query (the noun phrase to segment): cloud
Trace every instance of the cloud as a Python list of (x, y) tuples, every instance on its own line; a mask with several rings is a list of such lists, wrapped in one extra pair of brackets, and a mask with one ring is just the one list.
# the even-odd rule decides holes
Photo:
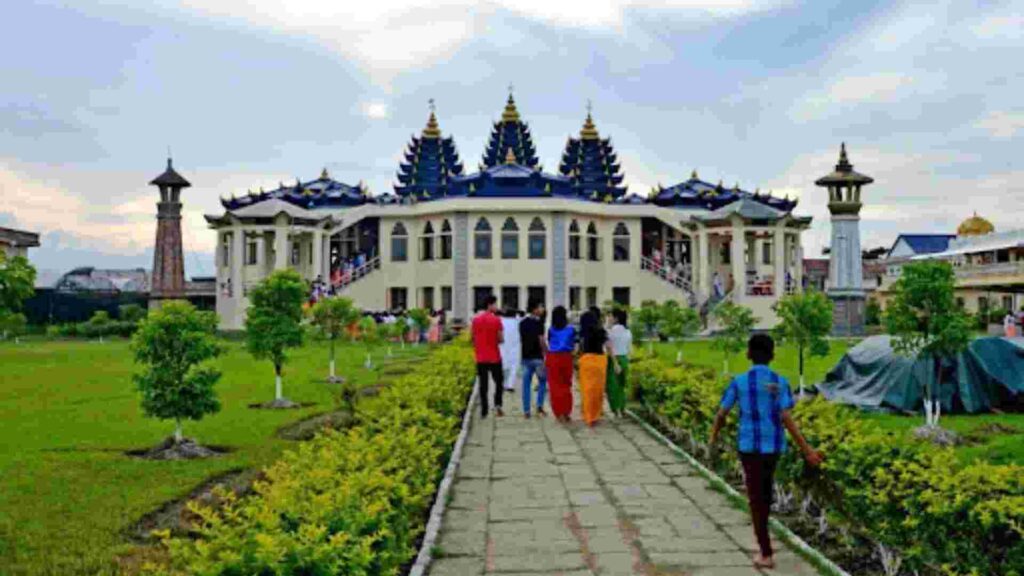
[(994, 138), (1002, 140), (1013, 138), (1018, 131), (1024, 128), (1024, 112), (992, 111), (976, 122), (975, 126), (984, 130)]
[(984, 39), (1007, 39), (1018, 40), (1024, 37), (1024, 16), (1017, 14), (996, 14), (983, 17), (981, 20), (970, 27), (970, 31), (978, 37)]
[(875, 74), (864, 76), (850, 76), (841, 78), (832, 83), (828, 90), (829, 97), (833, 102), (842, 103), (873, 101), (886, 101), (894, 99), (903, 88), (914, 83), (914, 78), (898, 73), (888, 73), (886, 74)]
[(371, 119), (384, 119), (388, 117), (389, 113), (387, 104), (380, 102), (366, 102), (361, 105), (363, 115)]
[(312, 38), (347, 57), (359, 61), (378, 82), (387, 85), (399, 73), (442, 60), (471, 39), (486, 32), (491, 22), (500, 25), (501, 16), (512, 15), (559, 27), (609, 30), (623, 28), (628, 12), (640, 10), (670, 12), (700, 20), (711, 20), (771, 9), (786, 4), (789, 0), (613, 0), (594, 2), (587, 0), (553, 1), (547, 0), (493, 0), (481, 2), (466, 0), (425, 1), (421, 0), (380, 0), (376, 2), (338, 2), (330, 0), (180, 0), (181, 6), (191, 12), (222, 20), (241, 21), (247, 24)]

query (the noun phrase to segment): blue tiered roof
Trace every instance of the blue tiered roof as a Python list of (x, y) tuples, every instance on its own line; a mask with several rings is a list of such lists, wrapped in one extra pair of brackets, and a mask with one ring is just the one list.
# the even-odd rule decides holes
[(405, 153), (405, 161), (400, 164), (397, 178), (400, 183), (394, 186), (395, 192), (402, 198), (413, 196), (421, 200), (447, 196), (449, 189), (449, 183), (452, 178), (463, 173), (463, 167), (452, 137), (443, 138), (435, 115), (431, 110), (427, 125), (419, 138), (414, 136)]
[(574, 188), (578, 194), (588, 199), (608, 201), (616, 201), (623, 197), (627, 188), (621, 185), (623, 178), (621, 168), (609, 139), (601, 139), (589, 111), (580, 133), (580, 139), (569, 137), (559, 168), (560, 173), (570, 179)]
[(748, 198), (770, 207), (787, 212), (793, 210), (797, 204), (796, 200), (775, 197), (770, 194), (763, 194), (758, 191), (751, 192), (740, 189), (738, 185), (730, 189), (724, 188), (720, 182), (716, 185), (700, 180), (694, 170), (690, 179), (675, 185), (665, 188), (660, 186), (652, 191), (650, 201), (660, 206), (670, 207), (714, 210), (741, 199)]
[(511, 93), (510, 93), (500, 121), (494, 124), (483, 157), (481, 170), (498, 166), (504, 163), (509, 149), (511, 149), (516, 159), (516, 164), (532, 168), (538, 168), (539, 163), (536, 154), (536, 150), (527, 124), (521, 121), (520, 116)]
[(360, 205), (372, 201), (367, 189), (361, 183), (354, 186), (337, 181), (331, 178), (325, 168), (318, 179), (303, 183), (297, 179), (294, 185), (287, 186), (282, 183), (277, 189), (269, 191), (250, 192), (244, 196), (227, 199), (222, 198), (221, 202), (225, 209), (231, 210), (255, 204), (270, 199), (278, 199), (306, 209), (322, 207), (348, 207)]

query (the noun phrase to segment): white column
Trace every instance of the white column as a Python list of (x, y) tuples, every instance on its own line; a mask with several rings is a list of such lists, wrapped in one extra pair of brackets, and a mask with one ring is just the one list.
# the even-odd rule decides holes
[(695, 267), (695, 277), (697, 282), (699, 299), (702, 300), (706, 299), (710, 293), (710, 274), (711, 264), (709, 240), (709, 235), (705, 226), (700, 223), (696, 240), (696, 249), (691, 257)]
[(735, 218), (732, 222), (732, 238), (730, 247), (731, 251), (732, 270), (733, 278), (733, 301), (739, 303), (746, 294), (746, 260), (745, 256), (746, 240), (746, 236), (744, 224), (741, 219)]
[(794, 271), (793, 273), (795, 286), (797, 291), (802, 291), (803, 287), (803, 252), (801, 236), (802, 231), (798, 230), (793, 233), (795, 261), (793, 264)]
[(312, 238), (311, 242), (313, 251), (312, 256), (312, 265), (310, 275), (315, 281), (317, 275), (321, 275), (323, 266), (323, 232), (319, 230), (315, 230), (312, 234)]
[(774, 284), (776, 298), (780, 298), (786, 294), (786, 252), (786, 230), (781, 221), (776, 227), (774, 231), (773, 249), (774, 251), (774, 273), (775, 277)]
[(244, 290), (243, 283), (243, 274), (245, 238), (244, 231), (241, 226), (232, 227), (232, 247), (230, 259), (230, 275), (233, 293), (233, 298), (239, 299), (243, 297)]
[(275, 239), (274, 243), (275, 255), (275, 259), (274, 270), (281, 270), (287, 268), (290, 255), (289, 253), (288, 228), (280, 225), (275, 227)]
[(330, 250), (331, 234), (324, 232), (321, 243), (322, 247), (322, 264), (320, 274), (324, 282), (330, 282)]
[(266, 266), (267, 242), (267, 232), (256, 232), (256, 263), (262, 277)]

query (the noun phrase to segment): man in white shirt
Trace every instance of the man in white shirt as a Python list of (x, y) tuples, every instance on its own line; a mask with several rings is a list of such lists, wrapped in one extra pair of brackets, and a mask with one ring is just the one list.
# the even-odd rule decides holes
[(515, 383), (518, 379), (519, 366), (521, 362), (521, 344), (518, 326), (519, 322), (516, 311), (509, 308), (502, 315), (501, 319), (504, 336), (504, 340), (500, 346), (505, 390), (514, 390)]

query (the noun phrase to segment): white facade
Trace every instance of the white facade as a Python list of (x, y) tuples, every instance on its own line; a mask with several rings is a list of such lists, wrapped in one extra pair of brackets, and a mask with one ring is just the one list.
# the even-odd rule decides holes
[(419, 307), (444, 310), (456, 321), (467, 321), (483, 294), (494, 293), (502, 306), (525, 309), (530, 298), (543, 298), (549, 308), (561, 304), (574, 310), (612, 300), (637, 307), (641, 301), (675, 299), (685, 305), (703, 306), (714, 294), (715, 277), (731, 299), (753, 309), (763, 328), (777, 322), (771, 307), (784, 291), (797, 289), (802, 283), (801, 234), (810, 221), (765, 206), (751, 212), (745, 200), (715, 211), (663, 207), (652, 204), (612, 204), (565, 198), (486, 198), (462, 197), (408, 204), (367, 204), (346, 208), (303, 209), (276, 198), (207, 218), (217, 234), (217, 309), (223, 329), (241, 329), (244, 325), (248, 289), (277, 269), (294, 268), (308, 281), (337, 278), (340, 258), (362, 252), (367, 263), (356, 278), (337, 290), (367, 310)]

